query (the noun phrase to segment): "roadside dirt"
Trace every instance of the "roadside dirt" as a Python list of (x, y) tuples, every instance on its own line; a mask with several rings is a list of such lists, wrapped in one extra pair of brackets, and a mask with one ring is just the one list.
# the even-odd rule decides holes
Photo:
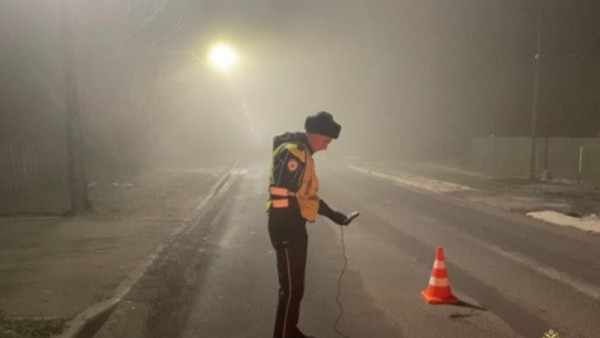
[(120, 181), (114, 181), (108, 178), (100, 179), (89, 184), (89, 194), (93, 209), (84, 216), (91, 217), (138, 218), (168, 219), (173, 218), (183, 218), (188, 210), (199, 203), (203, 196), (217, 179), (225, 171), (225, 167), (218, 167), (209, 169), (197, 170), (163, 170), (147, 171), (128, 180)]

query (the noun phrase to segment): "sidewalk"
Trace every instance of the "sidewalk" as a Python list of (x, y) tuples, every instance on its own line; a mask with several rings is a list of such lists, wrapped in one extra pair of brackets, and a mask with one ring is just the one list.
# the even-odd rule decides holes
[(585, 231), (600, 233), (600, 188), (588, 185), (547, 181), (536, 181), (532, 182), (525, 178), (494, 177), (482, 174), (435, 164), (421, 163), (397, 163), (372, 162), (358, 164), (350, 168), (360, 172), (392, 181), (402, 185), (406, 185), (438, 193), (452, 196), (476, 203), (510, 212), (523, 214), (559, 225), (575, 227)]
[(99, 185), (90, 192), (95, 211), (81, 217), (40, 217), (0, 218), (0, 337), (47, 337), (61, 333), (64, 324), (93, 305), (114, 296), (115, 291), (122, 290), (135, 281), (135, 274), (139, 272), (159, 246), (169, 240), (178, 230), (187, 225), (214, 184), (227, 173), (227, 166), (197, 172), (168, 172), (133, 183)]

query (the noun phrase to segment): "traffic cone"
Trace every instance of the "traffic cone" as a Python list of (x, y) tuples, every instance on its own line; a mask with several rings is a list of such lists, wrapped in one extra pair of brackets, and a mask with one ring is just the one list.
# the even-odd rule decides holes
[(426, 290), (421, 291), (421, 294), (429, 304), (454, 304), (458, 303), (458, 299), (452, 294), (449, 283), (448, 276), (445, 264), (443, 249), (441, 246), (438, 246), (435, 260), (429, 281), (429, 284)]

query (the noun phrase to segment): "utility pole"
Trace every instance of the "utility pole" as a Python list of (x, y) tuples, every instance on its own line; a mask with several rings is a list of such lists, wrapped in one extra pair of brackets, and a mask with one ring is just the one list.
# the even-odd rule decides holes
[(77, 67), (74, 61), (74, 55), (72, 29), (71, 0), (61, 0), (62, 6), (61, 20), (63, 45), (66, 106), (66, 137), (67, 159), (68, 175), (71, 207), (67, 215), (75, 215), (91, 208), (91, 204), (88, 195), (85, 173), (84, 144), (80, 112), (77, 81)]
[(530, 153), (529, 176), (529, 180), (533, 181), (537, 178), (535, 177), (536, 169), (537, 139), (537, 117), (539, 84), (539, 80), (541, 52), (541, 40), (543, 16), (545, 4), (545, 0), (541, 0), (538, 19), (536, 37), (536, 49), (534, 57), (534, 82), (532, 103), (531, 126), (531, 140)]

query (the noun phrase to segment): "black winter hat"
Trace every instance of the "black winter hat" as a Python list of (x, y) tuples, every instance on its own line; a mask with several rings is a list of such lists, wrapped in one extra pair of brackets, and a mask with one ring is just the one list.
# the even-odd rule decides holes
[(336, 139), (338, 138), (341, 130), (341, 126), (333, 120), (333, 116), (329, 113), (324, 111), (320, 111), (314, 115), (308, 116), (305, 122), (305, 130), (310, 133), (315, 133), (330, 137)]

